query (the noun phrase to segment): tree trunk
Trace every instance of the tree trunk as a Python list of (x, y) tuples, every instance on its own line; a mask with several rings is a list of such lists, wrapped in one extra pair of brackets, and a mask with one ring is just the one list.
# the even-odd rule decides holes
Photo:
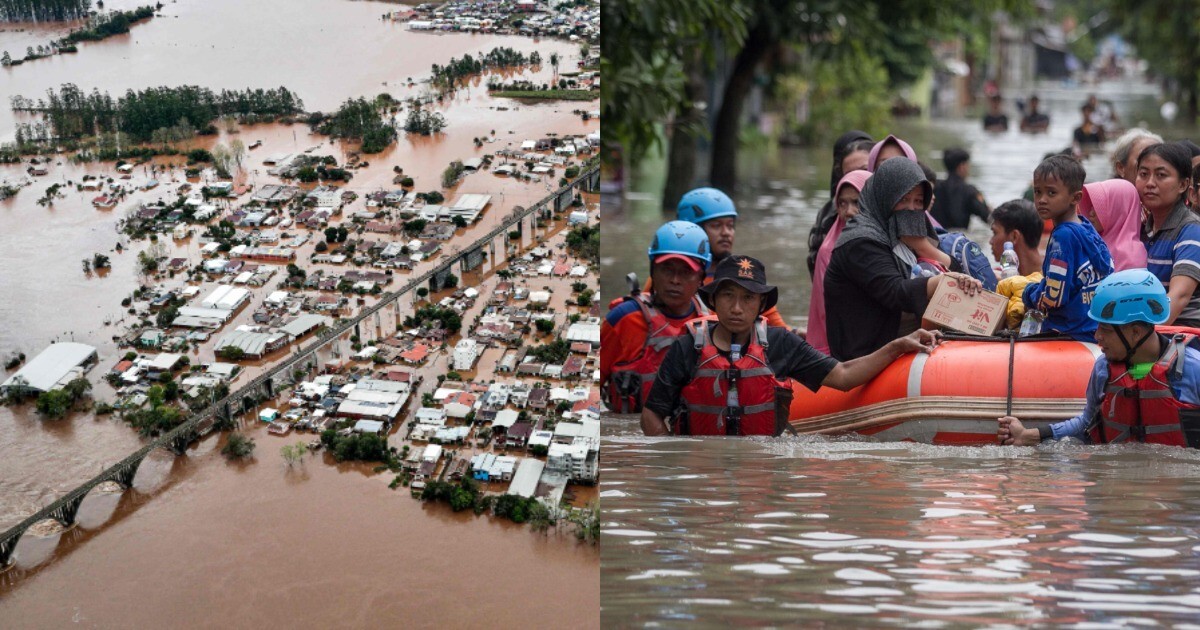
[(686, 86), (688, 101), (680, 106), (676, 112), (668, 147), (668, 161), (665, 186), (663, 191), (662, 206), (664, 212), (674, 209), (682, 195), (691, 189), (695, 180), (697, 161), (697, 141), (696, 130), (703, 122), (703, 116), (693, 105), (703, 98), (703, 79), (700, 73), (700, 58), (694, 57), (685, 68)]
[(736, 57), (731, 76), (724, 89), (721, 104), (713, 130), (711, 180), (712, 186), (731, 193), (736, 187), (736, 157), (739, 141), (740, 124), (745, 101), (753, 85), (755, 71), (775, 43), (768, 28), (759, 23), (747, 33), (745, 45)]

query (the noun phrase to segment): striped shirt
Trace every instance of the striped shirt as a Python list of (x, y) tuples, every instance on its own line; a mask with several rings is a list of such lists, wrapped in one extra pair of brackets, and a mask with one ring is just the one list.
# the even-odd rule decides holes
[[(1172, 277), (1179, 275), (1193, 278), (1200, 284), (1200, 218), (1195, 215), (1181, 202), (1168, 216), (1157, 232), (1153, 231), (1152, 217), (1144, 223), (1142, 239), (1147, 249), (1147, 269), (1157, 277), (1166, 289)], [(1200, 325), (1200, 286), (1198, 288), (1174, 323), (1178, 325)]]

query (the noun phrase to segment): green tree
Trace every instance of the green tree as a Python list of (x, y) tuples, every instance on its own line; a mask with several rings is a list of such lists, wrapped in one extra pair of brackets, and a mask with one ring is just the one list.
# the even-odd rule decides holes
[(218, 349), (216, 353), (222, 359), (233, 361), (237, 361), (245, 358), (245, 352), (241, 347), (229, 345)]
[(64, 416), (72, 407), (73, 401), (70, 395), (64, 389), (56, 389), (39, 394), (35, 404), (35, 407), (38, 412), (50, 418), (58, 418)]
[(289, 468), (297, 464), (302, 464), (304, 457), (307, 453), (307, 448), (304, 442), (297, 442), (294, 444), (282, 446), (280, 452), (285, 462)]
[(257, 445), (254, 440), (240, 433), (231, 433), (225, 445), (221, 450), (222, 455), (229, 459), (241, 459), (250, 456)]

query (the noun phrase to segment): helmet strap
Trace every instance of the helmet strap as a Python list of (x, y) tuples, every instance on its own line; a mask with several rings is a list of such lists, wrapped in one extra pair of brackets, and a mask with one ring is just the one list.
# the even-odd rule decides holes
[(1112, 328), (1128, 353), (1124, 362), (1128, 364), (1132, 363), (1133, 355), (1155, 332), (1152, 325), (1148, 332), (1143, 335), (1134, 344), (1130, 344), (1119, 326), (1115, 326)]

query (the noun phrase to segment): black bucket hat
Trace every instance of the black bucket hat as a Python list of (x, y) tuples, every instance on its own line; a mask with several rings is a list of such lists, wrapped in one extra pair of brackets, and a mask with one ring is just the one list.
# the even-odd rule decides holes
[(733, 255), (725, 258), (715, 267), (712, 281), (700, 288), (699, 292), (703, 301), (709, 308), (713, 308), (713, 298), (714, 294), (723, 282), (733, 282), (753, 293), (764, 295), (762, 310), (764, 312), (775, 306), (778, 300), (778, 287), (766, 284), (765, 266), (758, 260), (750, 256)]

